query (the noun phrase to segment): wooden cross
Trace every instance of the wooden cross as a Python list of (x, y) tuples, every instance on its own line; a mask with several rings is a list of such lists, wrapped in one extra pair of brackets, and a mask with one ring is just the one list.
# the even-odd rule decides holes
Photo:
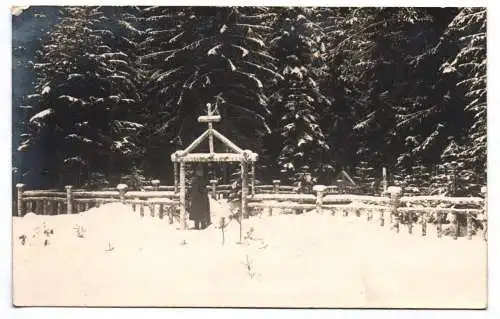
[(208, 123), (209, 143), (209, 145), (210, 153), (214, 153), (213, 136), (213, 123), (215, 122), (219, 122), (221, 119), (220, 115), (214, 115), (214, 112), (212, 108), (212, 103), (208, 103), (206, 104), (207, 108), (207, 115), (198, 117), (198, 122), (203, 123)]
[(212, 114), (213, 116), (212, 105), (211, 103), (208, 103), (206, 104), (207, 108), (207, 115), (211, 116)]

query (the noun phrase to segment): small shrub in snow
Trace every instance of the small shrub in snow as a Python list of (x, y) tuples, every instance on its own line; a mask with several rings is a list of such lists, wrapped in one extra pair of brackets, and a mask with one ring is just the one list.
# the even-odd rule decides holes
[(54, 230), (52, 229), (44, 229), (44, 232), (43, 232), (48, 238), (49, 236), (54, 234)]
[(248, 274), (250, 278), (254, 278), (256, 274), (256, 273), (253, 269), (253, 264), (250, 260), (248, 254), (246, 256), (246, 261), (243, 263), (246, 268)]
[(125, 175), (122, 176), (121, 181), (123, 183), (129, 186), (127, 187), (135, 190), (139, 190), (146, 184), (147, 180), (147, 179), (144, 175), (143, 171), (135, 167), (132, 167), (129, 173)]
[(114, 247), (110, 244), (112, 243), (108, 242), (108, 246), (106, 250), (105, 251), (109, 252), (114, 250)]
[(221, 217), (220, 220), (219, 226), (221, 230), (222, 236), (222, 245), (224, 245), (225, 241), (225, 234), (224, 229), (227, 225), (226, 220), (225, 222), (225, 217)]
[(82, 238), (86, 237), (85, 236), (85, 232), (86, 232), (85, 228), (81, 227), (83, 226), (78, 225), (75, 227), (74, 228), (76, 232), (77, 237)]
[(250, 227), (246, 234), (244, 238), (246, 240), (254, 240), (253, 236), (254, 230), (254, 228), (252, 227)]
[(27, 236), (23, 234), (24, 235), (19, 236), (19, 240), (20, 239), (22, 245), (24, 246), (26, 242)]

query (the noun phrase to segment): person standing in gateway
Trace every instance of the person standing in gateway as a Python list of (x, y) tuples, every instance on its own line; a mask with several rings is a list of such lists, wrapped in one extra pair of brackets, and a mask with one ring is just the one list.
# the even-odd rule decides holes
[(195, 170), (195, 175), (193, 179), (189, 193), (190, 205), (189, 216), (190, 220), (193, 220), (195, 229), (204, 229), (210, 225), (210, 205), (208, 196), (207, 181), (204, 169), (202, 165), (198, 164)]

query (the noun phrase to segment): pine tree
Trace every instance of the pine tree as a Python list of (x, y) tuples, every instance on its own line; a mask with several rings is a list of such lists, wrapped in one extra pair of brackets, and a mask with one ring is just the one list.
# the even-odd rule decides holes
[(276, 162), (282, 175), (287, 179), (295, 180), (301, 172), (307, 171), (316, 176), (321, 175), (327, 164), (325, 155), (329, 148), (325, 140), (320, 123), (322, 106), (331, 104), (330, 99), (323, 95), (319, 86), (317, 72), (317, 65), (321, 63), (321, 45), (318, 28), (305, 16), (311, 14), (311, 9), (294, 8), (290, 9), (281, 9), (275, 24), (281, 27), (269, 42), (271, 52), (278, 60), (277, 65), (282, 75), (279, 81), (269, 90), (273, 91), (271, 98), (273, 125), (275, 129), (274, 137), (270, 139), (275, 145), (281, 145), (275, 151)]
[[(421, 80), (414, 86), (427, 95), (422, 98), (418, 97), (414, 100), (421, 101), (421, 106), (401, 118), (404, 125), (413, 123), (413, 130), (421, 135), (406, 137), (419, 141), (411, 151), (414, 156), (419, 156), (438, 165), (442, 173), (437, 176), (438, 184), (446, 184), (446, 194), (466, 194), (479, 193), (479, 181), (485, 168), (486, 158), (486, 60), (485, 30), (486, 11), (480, 8), (474, 9), (465, 8), (455, 12), (447, 13), (447, 19), (440, 19), (451, 22), (442, 28), (442, 35), (434, 46), (424, 54), (416, 57), (413, 62)], [(428, 132), (427, 138), (422, 128), (416, 127), (416, 123), (422, 127), (436, 127)], [(452, 174), (454, 178), (444, 178), (444, 174)], [(441, 14), (435, 14), (436, 18), (442, 18)], [(427, 79), (422, 78), (424, 73), (428, 75)], [(429, 93), (429, 88), (434, 90)]]
[[(180, 139), (179, 145), (186, 146), (188, 141), (195, 137), (200, 131), (188, 129), (196, 127), (196, 117), (205, 112), (205, 104), (218, 102), (229, 131), (246, 137), (253, 130), (252, 126), (261, 126), (260, 131), (266, 129), (267, 99), (263, 92), (263, 78), (277, 76), (270, 63), (273, 58), (267, 54), (261, 33), (268, 28), (259, 24), (267, 15), (264, 9), (224, 7), (171, 8), (151, 8), (146, 11), (142, 20), (148, 27), (145, 31), (145, 40), (141, 43), (144, 53), (140, 60), (149, 67), (150, 75), (145, 88), (148, 96), (150, 105), (159, 115), (156, 123), (157, 131), (167, 133), (173, 141)], [(251, 145), (251, 139), (245, 141)]]
[(457, 74), (460, 80), (456, 85), (464, 90), (465, 109), (473, 118), (471, 127), (467, 132), (467, 139), (460, 154), (460, 159), (464, 161), (464, 165), (482, 175), (486, 167), (487, 133), (486, 123), (487, 109), (486, 98), (487, 94), (486, 77), (486, 8), (464, 8), (457, 15), (450, 24), (446, 36), (457, 40), (460, 48), (454, 59), (449, 62), (445, 62), (442, 66), (442, 72)]
[(210, 103), (216, 106), (216, 112), (222, 116), (222, 122), (216, 128), (223, 134), (231, 137), (235, 143), (244, 148), (259, 149), (263, 136), (270, 130), (267, 124), (268, 108), (268, 100), (264, 92), (264, 85), (278, 75), (273, 68), (273, 58), (265, 51), (264, 34), (270, 31), (266, 24), (274, 15), (266, 8), (241, 7), (150, 7), (145, 9), (135, 18), (130, 20), (143, 34), (143, 40), (140, 44), (142, 55), (139, 62), (147, 72), (147, 79), (143, 88), (146, 96), (146, 104), (150, 114), (148, 124), (150, 145), (146, 156), (157, 159), (157, 163), (164, 163), (164, 158), (169, 156), (171, 152), (186, 146), (206, 128), (195, 121), (198, 116), (206, 113), (206, 104)]
[(28, 62), (33, 59), (37, 50), (41, 47), (41, 43), (46, 33), (50, 31), (53, 25), (57, 23), (58, 15), (58, 8), (49, 6), (45, 7), (32, 7), (20, 9), (17, 13), (12, 16), (12, 107), (12, 143), (13, 147), (12, 152), (13, 174), (13, 184), (30, 182), (31, 187), (38, 186), (36, 180), (28, 180), (30, 169), (36, 168), (37, 161), (36, 156), (27, 157), (18, 152), (16, 147), (20, 144), (25, 135), (24, 129), (26, 125), (26, 118), (31, 111), (32, 106), (24, 104), (23, 97), (31, 93), (34, 73)]
[(397, 123), (396, 127), (398, 134), (404, 138), (405, 149), (398, 158), (397, 165), (408, 168), (412, 166), (415, 160), (421, 161), (426, 166), (439, 164), (443, 153), (451, 143), (460, 143), (464, 136), (464, 127), (468, 127), (468, 120), (463, 108), (463, 93), (455, 88), (458, 80), (457, 75), (443, 69), (442, 65), (450, 55), (453, 55), (457, 48), (455, 41), (441, 37), (448, 23), (453, 17), (454, 12), (449, 10), (445, 11), (438, 9), (426, 9), (432, 17), (432, 21), (426, 21), (419, 27), (429, 31), (421, 36), (423, 45), (407, 58), (409, 69), (408, 77), (411, 83), (408, 87), (406, 97), (396, 113)]
[(403, 142), (396, 133), (398, 108), (406, 106), (402, 103), (407, 97), (408, 87), (411, 83), (407, 76), (406, 60), (408, 56), (408, 52), (412, 52), (412, 39), (418, 36), (418, 30), (421, 24), (429, 19), (426, 14), (417, 9), (409, 8), (377, 8), (368, 12), (367, 27), (369, 31), (365, 40), (372, 44), (369, 47), (368, 64), (361, 79), (367, 83), (367, 90), (366, 103), (358, 112), (360, 117), (354, 128), (361, 139), (358, 154), (362, 156), (368, 154), (374, 166), (391, 164), (395, 161), (395, 157), (402, 149)]
[(344, 168), (348, 170), (359, 161), (358, 148), (357, 144), (359, 139), (353, 128), (359, 118), (361, 110), (365, 108), (366, 102), (367, 81), (362, 80), (363, 74), (370, 65), (369, 56), (372, 43), (366, 40), (370, 27), (371, 9), (349, 8), (317, 8), (314, 20), (322, 29), (322, 43), (324, 47), (323, 58), (324, 62), (321, 70), (320, 85), (323, 92), (328, 95), (333, 102), (330, 106), (325, 106), (322, 118), (321, 126), (326, 136), (327, 143), (330, 148), (329, 159), (337, 172)]
[(359, 161), (368, 161), (378, 170), (383, 165), (391, 166), (404, 146), (404, 142), (396, 134), (397, 113), (398, 107), (404, 109), (404, 104), (411, 82), (406, 77), (407, 73), (406, 60), (413, 47), (420, 39), (416, 31), (428, 19), (422, 10), (409, 8), (323, 8), (317, 18), (325, 31), (327, 67), (323, 85), (328, 88), (328, 94), (334, 98), (334, 103), (325, 117), (325, 122), (330, 124), (327, 137), (337, 166), (344, 167)]
[(108, 18), (96, 7), (68, 7), (62, 9), (61, 21), (48, 36), (41, 49), (36, 63), (32, 63), (36, 76), (35, 93), (28, 96), (33, 111), (29, 116), (25, 139), (17, 150), (25, 152), (34, 152), (40, 162), (40, 168), (57, 177), (52, 179), (60, 188), (64, 184), (82, 185), (92, 172), (102, 170), (112, 174), (127, 168), (125, 159), (140, 155), (140, 149), (136, 143), (135, 136), (142, 125), (135, 122), (130, 110), (141, 102), (134, 80), (134, 69), (127, 54), (113, 48), (116, 36), (109, 29), (111, 25)]
[(375, 184), (376, 180), (375, 169), (371, 167), (369, 163), (365, 161), (360, 161), (354, 168), (354, 173), (353, 178), (357, 185), (356, 191), (362, 194), (366, 194), (375, 193), (376, 189)]

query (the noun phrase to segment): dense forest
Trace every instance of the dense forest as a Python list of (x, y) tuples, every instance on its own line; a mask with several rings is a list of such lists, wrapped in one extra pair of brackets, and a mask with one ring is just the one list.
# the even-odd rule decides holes
[(185, 147), (205, 129), (196, 119), (205, 112), (205, 103), (213, 103), (222, 117), (217, 129), (241, 147), (258, 152), (257, 179), (267, 183), (276, 178), (291, 184), (301, 172), (309, 171), (321, 183), (332, 184), (340, 170), (345, 170), (360, 182), (380, 179), (383, 165), (388, 168), (392, 179), (415, 185), (437, 184), (452, 171), (465, 193), (472, 185), (485, 184), (486, 175), (486, 8), (262, 7), (87, 7), (31, 7), (13, 17), (13, 180), (34, 188), (60, 188), (68, 184), (84, 187), (114, 185), (122, 181), (160, 178), (163, 183), (173, 183), (171, 153)]

